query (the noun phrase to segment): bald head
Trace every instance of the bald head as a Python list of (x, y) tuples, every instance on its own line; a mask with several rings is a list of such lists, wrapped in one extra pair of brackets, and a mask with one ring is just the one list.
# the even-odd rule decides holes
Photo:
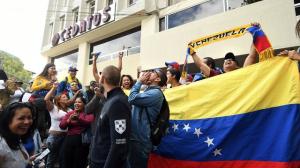
[(112, 86), (119, 86), (120, 80), (120, 71), (117, 67), (110, 65), (112, 66), (108, 66), (104, 68), (101, 75), (106, 81), (106, 83)]

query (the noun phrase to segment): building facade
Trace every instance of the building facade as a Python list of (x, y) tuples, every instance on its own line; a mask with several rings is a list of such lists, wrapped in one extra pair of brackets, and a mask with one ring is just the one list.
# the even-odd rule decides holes
[[(91, 53), (97, 52), (101, 52), (98, 61), (97, 66), (99, 70), (108, 65), (117, 65), (118, 61), (118, 53), (124, 49), (125, 53), (123, 60), (123, 67), (122, 74), (129, 74), (136, 78), (138, 67), (142, 70), (163, 67), (165, 61), (176, 61), (182, 64), (185, 58), (185, 54), (188, 42), (207, 35), (235, 27), (253, 22), (259, 22), (272, 44), (274, 49), (281, 49), (291, 47), (296, 47), (300, 44), (295, 34), (295, 27), (300, 11), (300, 2), (297, 0), (263, 0), (258, 2), (241, 0), (49, 0), (49, 2), (42, 46), (42, 55), (46, 57), (56, 64), (60, 76), (64, 76), (67, 72), (68, 67), (71, 65), (77, 66), (78, 72), (78, 77), (86, 86), (92, 79)], [(218, 42), (213, 45), (204, 47), (197, 51), (201, 57), (223, 58), (225, 53), (232, 52), (238, 55), (244, 55), (248, 53), (252, 42), (251, 35), (246, 35), (240, 38)]]

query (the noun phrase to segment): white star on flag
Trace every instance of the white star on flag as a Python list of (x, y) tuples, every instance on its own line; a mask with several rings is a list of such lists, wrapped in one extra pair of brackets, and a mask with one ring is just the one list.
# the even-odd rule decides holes
[(195, 132), (192, 134), (196, 134), (199, 139), (199, 137), (200, 135), (204, 133), (201, 132), (201, 128), (195, 128)]
[(222, 155), (221, 152), (222, 149), (216, 149), (213, 151), (214, 155), (215, 156), (220, 155), (221, 156)]
[(214, 138), (210, 139), (208, 136), (206, 141), (203, 141), (208, 144), (208, 148), (210, 145), (214, 145), (213, 142)]
[(184, 128), (182, 129), (186, 130), (187, 133), (189, 129), (191, 129), (190, 125), (189, 127), (189, 122), (188, 124), (184, 124)]
[(174, 129), (174, 133), (177, 129), (178, 131), (178, 124), (176, 124), (174, 123), (172, 127)]

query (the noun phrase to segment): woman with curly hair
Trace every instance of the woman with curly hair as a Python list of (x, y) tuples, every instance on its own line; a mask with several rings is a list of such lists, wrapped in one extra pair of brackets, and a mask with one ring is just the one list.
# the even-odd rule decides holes
[(132, 87), (134, 84), (133, 78), (129, 75), (122, 75), (121, 78), (120, 82), (120, 86), (126, 95), (128, 96)]

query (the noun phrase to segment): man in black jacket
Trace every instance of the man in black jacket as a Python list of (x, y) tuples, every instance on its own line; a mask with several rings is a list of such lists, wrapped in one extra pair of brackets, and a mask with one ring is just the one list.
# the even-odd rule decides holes
[(97, 124), (95, 135), (93, 139), (91, 150), (91, 159), (90, 168), (121, 168), (126, 166), (126, 158), (128, 151), (128, 146), (130, 131), (130, 113), (131, 109), (127, 97), (119, 86), (120, 78), (120, 70), (113, 66), (109, 66), (104, 68), (100, 78), (100, 82), (103, 86), (107, 95), (107, 99), (103, 107), (99, 118)]

